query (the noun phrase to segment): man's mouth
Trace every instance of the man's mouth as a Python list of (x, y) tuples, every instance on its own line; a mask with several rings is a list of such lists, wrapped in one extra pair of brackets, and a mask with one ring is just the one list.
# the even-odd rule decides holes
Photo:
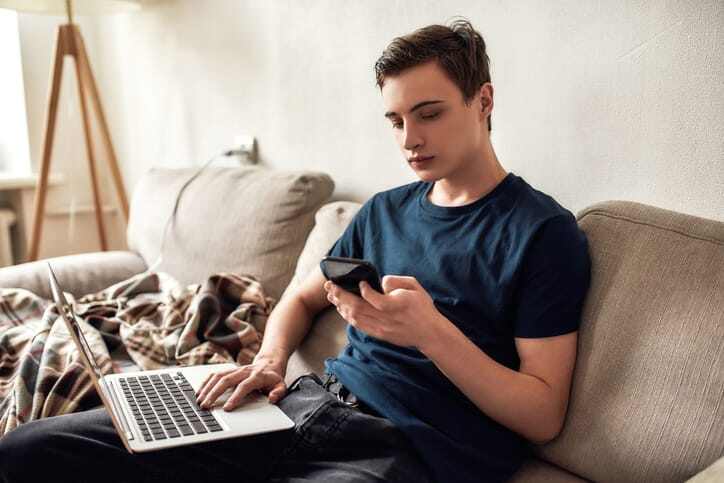
[(409, 159), (409, 163), (414, 167), (418, 167), (423, 165), (427, 162), (434, 158), (434, 156), (417, 156)]

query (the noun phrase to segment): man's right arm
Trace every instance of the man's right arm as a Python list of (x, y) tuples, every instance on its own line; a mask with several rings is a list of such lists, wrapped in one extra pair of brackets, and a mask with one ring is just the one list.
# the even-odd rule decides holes
[(268, 318), (261, 347), (253, 363), (263, 362), (278, 369), (285, 376), (288, 359), (304, 338), (310, 329), (313, 320), (317, 313), (330, 305), (323, 286), (326, 281), (318, 265), (313, 272), (305, 279), (297, 289), (283, 297)]
[(323, 286), (326, 280), (317, 266), (310, 275), (303, 281), (299, 287), (283, 297), (268, 318), (261, 347), (252, 364), (221, 372), (211, 374), (202, 384), (197, 394), (197, 401), (204, 408), (211, 407), (217, 399), (229, 389), (234, 390), (224, 405), (224, 409), (230, 410), (238, 406), (245, 396), (253, 391), (258, 390), (268, 393), (270, 402), (275, 403), (283, 397), (286, 392), (286, 385), (284, 379), (289, 358), (310, 330), (314, 316), (330, 304)]

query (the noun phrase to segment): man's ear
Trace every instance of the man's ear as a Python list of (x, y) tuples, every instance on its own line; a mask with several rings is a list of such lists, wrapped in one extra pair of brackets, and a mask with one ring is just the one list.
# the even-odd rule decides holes
[(486, 122), (488, 116), (491, 114), (493, 105), (493, 88), (492, 84), (488, 82), (484, 84), (480, 88), (479, 94), (480, 98), (480, 102), (479, 106), (480, 110), (480, 118), (481, 122)]
[[(479, 94), (480, 92), (481, 111), (484, 111), (488, 106), (492, 106), (493, 102), (493, 85), (489, 82), (483, 84), (480, 88)], [(488, 85), (489, 87), (489, 94), (488, 91)]]

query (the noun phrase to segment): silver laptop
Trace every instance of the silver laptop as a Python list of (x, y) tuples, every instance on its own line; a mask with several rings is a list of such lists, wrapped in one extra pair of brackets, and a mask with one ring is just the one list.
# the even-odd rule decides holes
[[(276, 405), (269, 403), (266, 397), (257, 393), (248, 396), (242, 404), (233, 411), (226, 411), (219, 407), (206, 410), (199, 408), (195, 401), (195, 394), (209, 373), (226, 370), (237, 366), (231, 363), (182, 367), (106, 375), (102, 374), (72, 309), (66, 300), (49, 263), (48, 264), (49, 277), (53, 298), (98, 392), (126, 449), (130, 452), (142, 452), (215, 440), (289, 429), (295, 425)], [(230, 394), (230, 390), (219, 399), (222, 403)]]

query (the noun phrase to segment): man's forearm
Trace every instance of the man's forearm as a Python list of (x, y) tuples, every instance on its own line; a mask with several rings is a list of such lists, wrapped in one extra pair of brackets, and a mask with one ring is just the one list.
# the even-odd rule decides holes
[(304, 304), (301, 298), (295, 295), (291, 295), (282, 299), (272, 312), (268, 318), (261, 347), (254, 361), (264, 360), (275, 366), (284, 374), (286, 370), (288, 359), (304, 338), (311, 326), (314, 315)]
[(557, 431), (563, 416), (555, 405), (551, 388), (542, 380), (533, 376), (516, 371), (500, 364), (482, 351), (451, 323), (440, 335), (439, 339), (431, 346), (421, 349), (452, 382), (483, 412), (496, 421), (536, 443), (542, 443), (553, 437)]

